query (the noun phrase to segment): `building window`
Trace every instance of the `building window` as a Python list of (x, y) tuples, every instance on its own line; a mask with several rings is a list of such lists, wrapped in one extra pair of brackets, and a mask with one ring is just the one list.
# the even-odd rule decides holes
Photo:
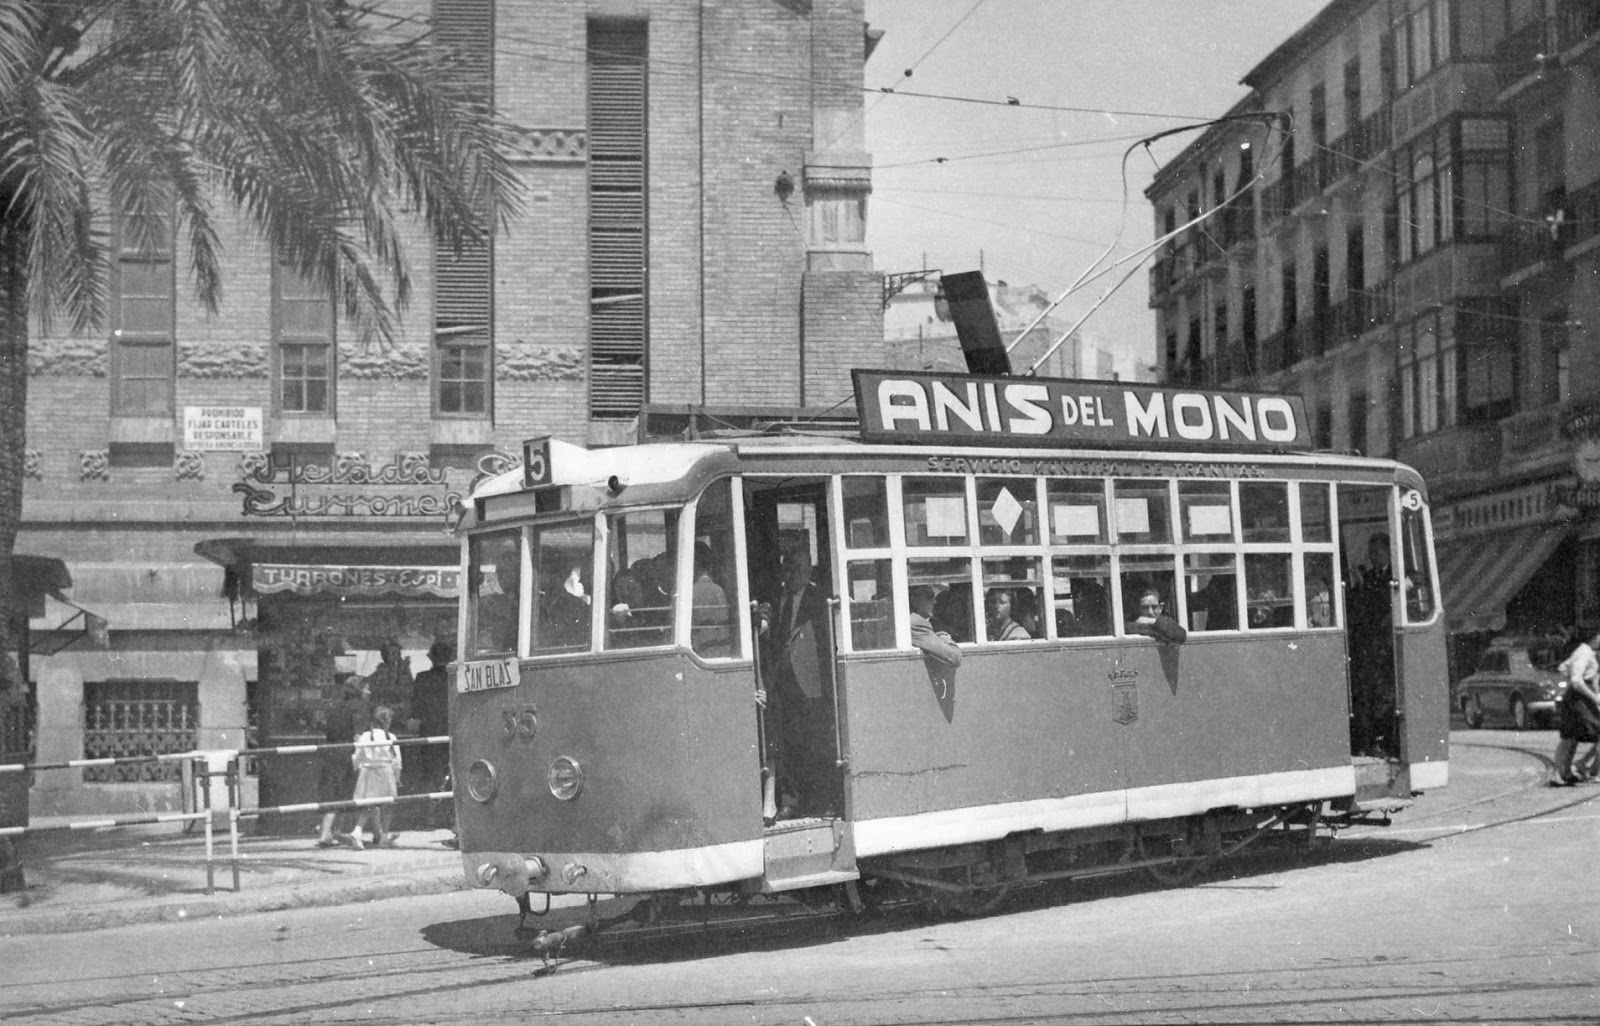
[(647, 293), (647, 31), (642, 23), (596, 22), (589, 27), (588, 85), (589, 91), (590, 220), (589, 225), (590, 288), (590, 417), (601, 420), (626, 419), (635, 416), (646, 395)]
[(1511, 209), (1510, 182), (1509, 126), (1505, 121), (1477, 118), (1462, 120), (1460, 128), (1460, 187), (1458, 235), (1464, 238), (1477, 239), (1497, 238), (1503, 231)]
[(124, 213), (114, 219), (115, 259), (112, 276), (112, 413), (124, 416), (171, 416), (174, 411), (175, 373), (175, 296), (174, 223), (169, 208), (157, 213)]
[(1453, 50), (1453, 37), (1450, 13), (1450, 0), (1429, 0), (1396, 22), (1394, 33), (1395, 61), (1404, 76), (1404, 84), (1409, 87), (1424, 78), (1435, 68), (1449, 61)]
[(1431, 312), (1398, 329), (1401, 414), (1401, 436), (1407, 438), (1427, 434), (1456, 423), (1457, 368), (1454, 338), (1443, 338), (1439, 312)]
[[(198, 683), (166, 680), (129, 679), (88, 682), (84, 686), (84, 759), (130, 758), (196, 751), (198, 745), (199, 710)], [(163, 781), (176, 781), (180, 778), (181, 764), (178, 760), (86, 767), (82, 772), (84, 781), (109, 783)]]
[(1363, 454), (1367, 451), (1368, 442), (1367, 423), (1369, 414), (1368, 407), (1368, 393), (1362, 390), (1351, 393), (1348, 400), (1347, 411), (1347, 419), (1349, 439), (1349, 448)]
[(1404, 264), (1425, 255), (1454, 236), (1452, 219), (1453, 167), (1449, 129), (1442, 126), (1439, 130), (1426, 134), (1411, 146), (1401, 166), (1409, 168), (1409, 175), (1400, 181), (1397, 199), (1399, 223), (1399, 263)]
[(1469, 421), (1493, 421), (1509, 415), (1516, 409), (1517, 308), (1515, 302), (1501, 300), (1463, 299), (1458, 317), (1458, 335), (1462, 352), (1465, 378), (1465, 419)]
[(280, 413), (289, 414), (331, 415), (333, 411), (333, 364), (335, 316), (332, 301), (321, 287), (279, 260), (274, 268), (272, 291), (277, 406)]
[[(492, 414), (493, 248), (491, 240), (482, 239), (455, 247), (434, 243), (434, 406), (437, 416), (485, 418)], [(457, 49), (460, 80), (489, 103), (493, 103), (494, 0), (433, 0), (433, 21), (435, 37)]]
[(1359, 128), (1361, 117), (1360, 113), (1361, 93), (1361, 74), (1360, 59), (1356, 57), (1347, 61), (1343, 69), (1343, 94), (1345, 125), (1345, 132), (1347, 136)]
[(1566, 309), (1558, 309), (1545, 314), (1539, 321), (1539, 350), (1542, 356), (1540, 388), (1541, 398), (1544, 404), (1566, 403), (1572, 400), (1570, 368), (1570, 326)]

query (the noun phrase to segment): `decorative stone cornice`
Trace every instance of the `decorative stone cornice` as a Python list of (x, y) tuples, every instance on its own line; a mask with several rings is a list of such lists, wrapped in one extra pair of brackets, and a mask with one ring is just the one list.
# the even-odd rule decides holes
[(46, 337), (31, 340), (28, 351), (28, 373), (36, 377), (84, 377), (105, 378), (108, 373), (107, 343), (100, 339)]
[(267, 345), (263, 343), (249, 344), (192, 341), (179, 343), (177, 347), (177, 374), (180, 379), (266, 379), (271, 371)]
[(79, 452), (80, 462), (80, 479), (86, 481), (110, 481), (110, 451), (104, 450), (83, 450)]
[(519, 129), (514, 145), (506, 155), (513, 161), (568, 163), (584, 163), (588, 157), (588, 135), (585, 128), (572, 128), (534, 127)]
[(206, 474), (206, 466), (203, 452), (183, 450), (176, 455), (174, 467), (177, 481), (204, 481)]
[(585, 359), (582, 352), (574, 349), (522, 344), (514, 344), (500, 347), (497, 353), (496, 376), (500, 380), (524, 382), (543, 381), (583, 381), (585, 374)]
[(338, 371), (340, 378), (366, 380), (426, 380), (429, 376), (429, 362), (426, 347), (408, 345), (387, 347), (370, 346), (357, 351), (340, 353)]

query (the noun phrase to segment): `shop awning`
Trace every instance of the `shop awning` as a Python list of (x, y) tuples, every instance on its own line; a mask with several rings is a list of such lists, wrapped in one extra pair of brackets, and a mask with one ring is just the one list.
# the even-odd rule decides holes
[(1439, 571), (1447, 624), (1452, 631), (1498, 630), (1505, 625), (1505, 607), (1569, 536), (1573, 528), (1566, 524), (1547, 524), (1522, 527), (1488, 534), (1476, 534), (1444, 541), (1438, 547)]

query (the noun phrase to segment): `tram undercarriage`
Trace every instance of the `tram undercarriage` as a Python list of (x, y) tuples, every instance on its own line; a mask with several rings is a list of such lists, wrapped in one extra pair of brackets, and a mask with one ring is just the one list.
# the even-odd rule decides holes
[(761, 880), (744, 881), (721, 890), (704, 889), (662, 892), (644, 896), (614, 915), (601, 915), (599, 897), (591, 894), (583, 921), (557, 929), (541, 929), (529, 923), (539, 917), (527, 895), (521, 896), (518, 935), (546, 960), (563, 952), (568, 945), (605, 935), (611, 940), (664, 938), (689, 932), (746, 929), (845, 914), (862, 915), (896, 906), (920, 905), (942, 914), (964, 916), (988, 914), (1019, 890), (1061, 880), (1084, 880), (1142, 871), (1161, 886), (1180, 886), (1194, 881), (1219, 862), (1252, 846), (1311, 853), (1332, 840), (1337, 830), (1356, 825), (1388, 825), (1388, 814), (1409, 801), (1367, 802), (1345, 797), (1262, 809), (1220, 809), (1194, 816), (1065, 831), (1017, 833), (993, 842), (966, 844), (861, 860), (858, 879), (773, 893)]

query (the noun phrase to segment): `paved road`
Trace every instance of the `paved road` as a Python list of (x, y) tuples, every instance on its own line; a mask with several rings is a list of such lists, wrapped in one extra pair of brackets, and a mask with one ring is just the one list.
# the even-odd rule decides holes
[(1249, 858), (1198, 886), (1168, 891), (1134, 879), (1035, 890), (987, 919), (947, 920), (907, 911), (868, 921), (829, 920), (781, 932), (616, 948), (546, 966), (516, 944), (509, 899), (485, 893), (380, 901), (359, 906), (0, 941), (0, 1017), (9, 1023), (521, 1023), (549, 1017), (585, 1024), (639, 1023), (952, 1024), (1211, 1022), (1600, 1023), (1600, 888), (1595, 884), (1600, 788), (1550, 789), (1543, 786), (1551, 735), (1484, 731), (1454, 735), (1452, 787), (1420, 801), (1390, 828), (1349, 830), (1321, 855)]

